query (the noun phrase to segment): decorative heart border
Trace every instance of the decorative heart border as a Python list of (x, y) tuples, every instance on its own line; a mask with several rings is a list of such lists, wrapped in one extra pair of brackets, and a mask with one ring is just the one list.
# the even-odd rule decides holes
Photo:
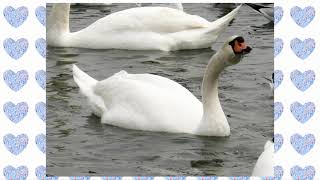
[[(290, 77), (290, 73), (296, 70), (303, 72), (313, 67), (309, 65), (308, 69), (303, 68), (304, 63), (311, 63), (316, 58), (319, 51), (318, 42), (319, 37), (308, 37), (306, 32), (317, 31), (316, 27), (313, 30), (314, 24), (319, 24), (316, 18), (309, 18), (308, 22), (304, 24), (303, 21), (294, 20), (291, 11), (296, 6), (303, 9), (309, 6), (314, 7), (316, 17), (320, 12), (320, 3), (311, 4), (310, 2), (303, 2), (296, 0), (288, 2), (276, 1), (275, 6), (275, 37), (281, 40), (275, 51), (275, 69), (281, 71), (283, 76), (278, 77), (278, 84), (275, 90), (275, 96), (277, 100), (283, 106), (275, 123), (275, 134), (281, 135), (275, 155), (276, 159), (280, 160), (275, 167), (275, 172), (279, 175), (277, 179), (284, 179), (296, 177), (301, 171), (309, 171), (314, 179), (320, 179), (320, 168), (311, 161), (309, 165), (307, 160), (312, 159), (309, 154), (312, 150), (307, 153), (301, 159), (301, 155), (295, 151), (290, 143), (290, 138), (294, 133), (288, 134), (282, 129), (289, 128), (281, 126), (286, 122), (286, 126), (290, 126), (291, 123), (299, 123), (298, 128), (291, 130), (300, 134), (305, 131), (308, 135), (308, 128), (312, 127), (317, 121), (308, 120), (306, 123), (300, 123), (291, 115), (290, 108), (291, 103), (299, 101), (294, 97), (302, 96), (306, 98), (304, 102), (299, 100), (300, 103), (313, 101), (307, 95), (313, 86), (316, 86), (318, 72), (316, 69), (312, 69), (315, 73), (315, 81), (312, 86), (306, 89), (300, 87), (300, 92), (294, 85)], [(11, 6), (16, 9), (23, 6), (29, 9), (27, 18), (13, 26), (5, 18), (1, 18), (7, 26), (12, 28), (12, 32), (16, 32), (16, 36), (1, 37), (0, 39), (7, 40), (6, 46), (8, 50), (3, 50), (5, 57), (0, 57), (1, 61), (6, 61), (10, 64), (16, 64), (21, 70), (26, 68), (22, 66), (22, 61), (27, 61), (26, 55), (34, 55), (35, 59), (33, 59), (34, 66), (39, 70), (45, 70), (45, 56), (42, 37), (45, 37), (45, 25), (43, 9), (46, 3), (42, 2), (35, 7), (30, 2), (14, 2), (6, 1), (0, 4), (0, 9), (3, 13), (4, 8)], [(23, 95), (18, 94), (26, 88), (28, 83), (35, 82), (29, 87), (34, 87), (40, 93), (44, 93), (45, 85), (44, 87), (42, 81), (36, 82), (36, 73), (31, 73), (30, 69), (26, 69), (29, 74), (29, 80), (26, 85), (16, 92), (10, 90), (9, 96), (12, 97), (12, 102), (16, 103), (25, 101)], [(7, 169), (23, 167), (23, 172), (28, 172), (28, 177), (42, 177), (44, 169), (45, 159), (45, 154), (40, 151), (44, 150), (41, 145), (39, 150), (37, 146), (37, 153), (29, 157), (41, 159), (44, 164), (38, 164), (37, 169), (29, 169), (25, 171), (23, 163), (19, 166), (13, 166), (11, 162), (7, 162)], [(41, 99), (37, 99), (35, 103), (29, 105), (29, 111), (33, 111), (34, 118), (28, 114), (25, 118), (13, 126), (23, 126), (32, 118), (37, 125), (42, 127), (45, 120), (43, 113), (37, 114), (35, 104), (41, 102), (45, 102), (45, 93)], [(19, 36), (21, 32), (24, 32), (29, 29), (25, 27), (32, 21), (33, 26), (33, 31), (38, 31), (39, 37), (23, 37)], [(293, 151), (302, 163), (301, 165), (291, 164), (290, 161), (296, 157), (289, 158), (284, 155), (289, 151)], [(22, 151), (17, 156), (24, 154), (31, 145), (36, 146), (36, 139), (28, 134), (29, 140), (29, 145)], [(20, 39), (22, 40), (18, 48), (19, 53), (16, 54), (8, 47), (15, 48), (12, 44)], [(312, 42), (307, 46), (313, 49), (304, 48), (302, 42), (309, 38), (314, 39), (314, 46)], [(292, 100), (287, 104), (288, 92), (293, 92), (295, 96), (288, 98)], [(286, 36), (291, 33), (295, 33), (295, 38), (287, 39)], [(295, 64), (294, 68), (289, 70), (285, 64)], [(318, 144), (319, 134), (314, 134), (316, 141), (315, 148)], [(5, 117), (0, 120), (1, 122), (12, 123)], [(0, 149), (0, 152), (12, 154), (6, 149)], [(313, 119), (319, 119), (319, 115), (315, 113)], [(19, 97), (21, 101), (13, 101), (15, 97)], [(11, 133), (12, 129), (6, 129), (7, 134)], [(105, 177), (104, 179), (111, 180), (115, 177)], [(297, 43), (301, 46), (302, 50), (296, 47)], [(34, 128), (30, 126), (26, 126), (25, 129)], [(206, 179), (212, 179), (216, 180), (216, 178), (206, 177)], [(51, 177), (50, 179), (58, 179), (58, 177)], [(38, 113), (43, 111), (38, 108)], [(286, 29), (286, 26), (294, 27)], [(3, 87), (9, 87), (5, 83)], [(303, 55), (303, 51), (308, 52)], [(291, 60), (286, 58), (291, 56)], [(5, 167), (1, 168), (4, 172)], [(28, 40), (24, 42), (23, 38)], [(4, 71), (9, 69), (0, 69)], [(37, 132), (40, 134), (45, 132)]]

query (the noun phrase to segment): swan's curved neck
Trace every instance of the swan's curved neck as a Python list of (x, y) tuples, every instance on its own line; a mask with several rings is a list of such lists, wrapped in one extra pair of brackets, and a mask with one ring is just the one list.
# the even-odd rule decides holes
[(223, 70), (225, 66), (225, 61), (228, 57), (226, 53), (222, 50), (220, 50), (211, 58), (207, 66), (202, 83), (202, 94), (203, 112), (203, 116), (200, 124), (198, 128), (198, 134), (204, 135), (217, 136), (226, 136), (230, 135), (230, 128), (227, 120), (220, 104), (218, 93), (218, 79), (219, 75)]
[(69, 23), (70, 3), (58, 3), (53, 5), (51, 12), (48, 18), (47, 29), (47, 41), (49, 41), (49, 44), (53, 44), (58, 46), (61, 41), (63, 41), (64, 36), (70, 33), (69, 24)]

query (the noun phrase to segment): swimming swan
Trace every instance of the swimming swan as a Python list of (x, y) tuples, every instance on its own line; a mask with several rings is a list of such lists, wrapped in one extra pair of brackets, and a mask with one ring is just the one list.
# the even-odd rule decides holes
[(188, 90), (179, 84), (167, 78), (151, 74), (130, 74), (124, 71), (121, 71), (106, 79), (101, 81), (97, 81), (82, 71), (75, 65), (73, 65), (73, 79), (80, 88), (80, 92), (86, 96), (92, 109), (94, 114), (101, 117), (101, 122), (129, 129), (195, 134), (209, 136), (226, 136), (230, 135), (230, 128), (228, 122), (220, 104), (218, 96), (218, 77), (225, 67), (239, 63), (244, 54), (250, 53), (251, 48), (245, 45), (244, 38), (233, 35), (224, 45), (210, 60), (205, 72), (202, 84), (202, 103)]
[[(175, 9), (182, 11), (184, 11), (182, 3), (151, 3), (151, 6), (154, 6), (167, 7)], [(135, 4), (139, 7), (142, 7), (146, 5), (146, 3), (137, 3)]]
[(264, 151), (259, 157), (257, 161), (253, 170), (252, 176), (260, 176), (258, 177), (267, 176), (274, 176), (273, 162), (274, 146), (274, 142), (268, 141), (267, 141), (264, 147)]
[(87, 27), (79, 31), (71, 33), (69, 29), (69, 18), (70, 4), (55, 4), (52, 9), (48, 18), (47, 39), (48, 46), (67, 47), (75, 47), (95, 49), (116, 49), (139, 50), (156, 50), (169, 51), (185, 49), (193, 49), (206, 48), (210, 47), (217, 38), (224, 30), (232, 19), (235, 17), (241, 6), (236, 8), (228, 14), (213, 22), (210, 22), (198, 16), (188, 14), (182, 11), (166, 7), (136, 7), (113, 13), (105, 17), (98, 20)]

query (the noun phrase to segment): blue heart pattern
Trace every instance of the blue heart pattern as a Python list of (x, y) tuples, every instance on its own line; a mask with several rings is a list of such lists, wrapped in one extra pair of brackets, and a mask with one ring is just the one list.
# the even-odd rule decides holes
[(90, 177), (88, 176), (80, 176), (74, 177), (76, 176), (70, 176), (69, 179), (72, 180), (90, 180)]
[(47, 88), (46, 87), (46, 72), (44, 70), (40, 70), (36, 72), (35, 77), (36, 80), (39, 86), (43, 89)]
[(38, 166), (35, 171), (36, 176), (38, 180), (42, 180), (46, 179), (46, 168), (43, 166)]
[(274, 105), (274, 121), (275, 121), (282, 115), (284, 107), (283, 106), (281, 102), (275, 102)]
[(60, 178), (57, 176), (53, 176), (49, 177), (47, 176), (45, 180), (58, 180)]
[(296, 7), (291, 8), (290, 14), (292, 18), (296, 23), (298, 25), (303, 28), (307, 26), (313, 20), (315, 16), (315, 9), (313, 7), (309, 6), (302, 9), (300, 7), (294, 6)]
[(168, 176), (164, 178), (167, 180), (184, 180), (187, 178), (183, 176)]
[(16, 73), (11, 70), (8, 70), (4, 72), (3, 77), (5, 82), (8, 86), (10, 88), (14, 91), (18, 91), (27, 83), (28, 79), (28, 74), (26, 70), (23, 70), (19, 71)]
[(278, 24), (281, 20), (283, 16), (283, 12), (284, 14), (283, 9), (284, 8), (277, 6), (275, 7), (274, 8), (274, 23), (275, 25)]
[(36, 104), (35, 109), (36, 112), (38, 116), (41, 120), (45, 122), (46, 120), (46, 104), (44, 102), (40, 102)]
[(283, 41), (283, 40), (279, 38), (275, 38), (274, 41), (274, 57), (275, 57), (280, 54), (283, 48), (283, 44), (284, 46)]
[(274, 137), (274, 151), (275, 153), (282, 147), (284, 140), (282, 135), (280, 134), (275, 134)]
[(36, 8), (35, 14), (39, 22), (44, 26), (46, 25), (46, 8), (42, 6), (40, 6)]
[(315, 79), (315, 75), (314, 71), (310, 70), (306, 71), (303, 73), (302, 73), (298, 70), (294, 70), (291, 74), (290, 76), (291, 80), (296, 87), (301, 91), (305, 91), (306, 90), (314, 83)]
[(218, 180), (218, 177), (214, 176), (202, 176), (197, 178), (199, 180)]
[(302, 168), (298, 166), (295, 166), (291, 168), (290, 173), (293, 179), (296, 180), (313, 180), (313, 179), (315, 175), (315, 168), (312, 166), (308, 166), (304, 168)]
[(20, 58), (24, 55), (28, 48), (28, 43), (27, 39), (23, 38), (19, 39), (16, 41), (10, 38), (9, 38), (5, 40), (3, 44), (5, 50), (9, 56), (16, 60)]
[(120, 180), (123, 178), (119, 176), (109, 176), (107, 177), (102, 177), (101, 180)]
[(280, 70), (275, 70), (274, 73), (274, 89), (275, 89), (282, 83), (284, 76), (282, 71)]
[(132, 180), (152, 180), (155, 178), (151, 176), (136, 176), (132, 178), (134, 179)]
[(291, 40), (291, 45), (290, 43), (291, 48), (298, 58), (299, 57), (301, 59), (306, 59), (313, 51), (315, 47), (315, 43), (314, 39), (310, 38), (306, 39), (303, 41), (297, 38), (293, 38), (295, 39)]
[(20, 26), (24, 23), (28, 16), (28, 10), (27, 8), (23, 6), (16, 9), (10, 6), (7, 6), (3, 11), (4, 16), (8, 23), (12, 26), (16, 28)]
[(308, 153), (314, 146), (315, 143), (315, 139), (314, 135), (310, 134), (305, 135), (304, 137), (298, 134), (295, 134), (291, 136), (290, 142), (292, 146), (299, 154), (304, 155)]
[(274, 174), (275, 180), (281, 180), (284, 173), (283, 168), (280, 166), (275, 166), (274, 169)]
[(42, 38), (40, 38), (36, 40), (35, 45), (36, 48), (39, 54), (44, 58), (46, 57), (46, 40)]
[(18, 103), (16, 106), (13, 102), (8, 102), (4, 104), (3, 107), (4, 112), (8, 118), (10, 120), (15, 123), (17, 123), (19, 122), (27, 115), (28, 111), (28, 104), (25, 102)]
[(15, 155), (17, 155), (21, 153), (26, 147), (28, 143), (28, 138), (26, 134), (21, 134), (15, 137), (15, 136), (11, 134), (8, 134), (4, 136), (3, 141), (5, 146), (8, 150), (10, 152)]
[(250, 177), (244, 176), (240, 176), (236, 177), (229, 177), (229, 180), (250, 180)]
[(35, 141), (36, 144), (40, 151), (44, 153), (46, 152), (46, 136), (44, 134), (40, 134), (36, 136)]
[(304, 123), (308, 121), (313, 115), (315, 111), (315, 107), (314, 103), (310, 102), (306, 103), (303, 105), (298, 102), (293, 102), (295, 103), (292, 103), (290, 108), (291, 112), (293, 115), (299, 122)]
[(11, 166), (8, 166), (4, 168), (3, 173), (6, 179), (7, 180), (26, 180), (28, 175), (28, 168), (25, 166), (20, 166), (17, 168), (15, 168)]

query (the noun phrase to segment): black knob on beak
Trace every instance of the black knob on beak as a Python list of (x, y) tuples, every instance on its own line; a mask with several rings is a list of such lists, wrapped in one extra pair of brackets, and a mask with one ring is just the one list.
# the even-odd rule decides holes
[(250, 53), (252, 49), (250, 46), (247, 46), (244, 50), (243, 48), (243, 52), (246, 54)]

